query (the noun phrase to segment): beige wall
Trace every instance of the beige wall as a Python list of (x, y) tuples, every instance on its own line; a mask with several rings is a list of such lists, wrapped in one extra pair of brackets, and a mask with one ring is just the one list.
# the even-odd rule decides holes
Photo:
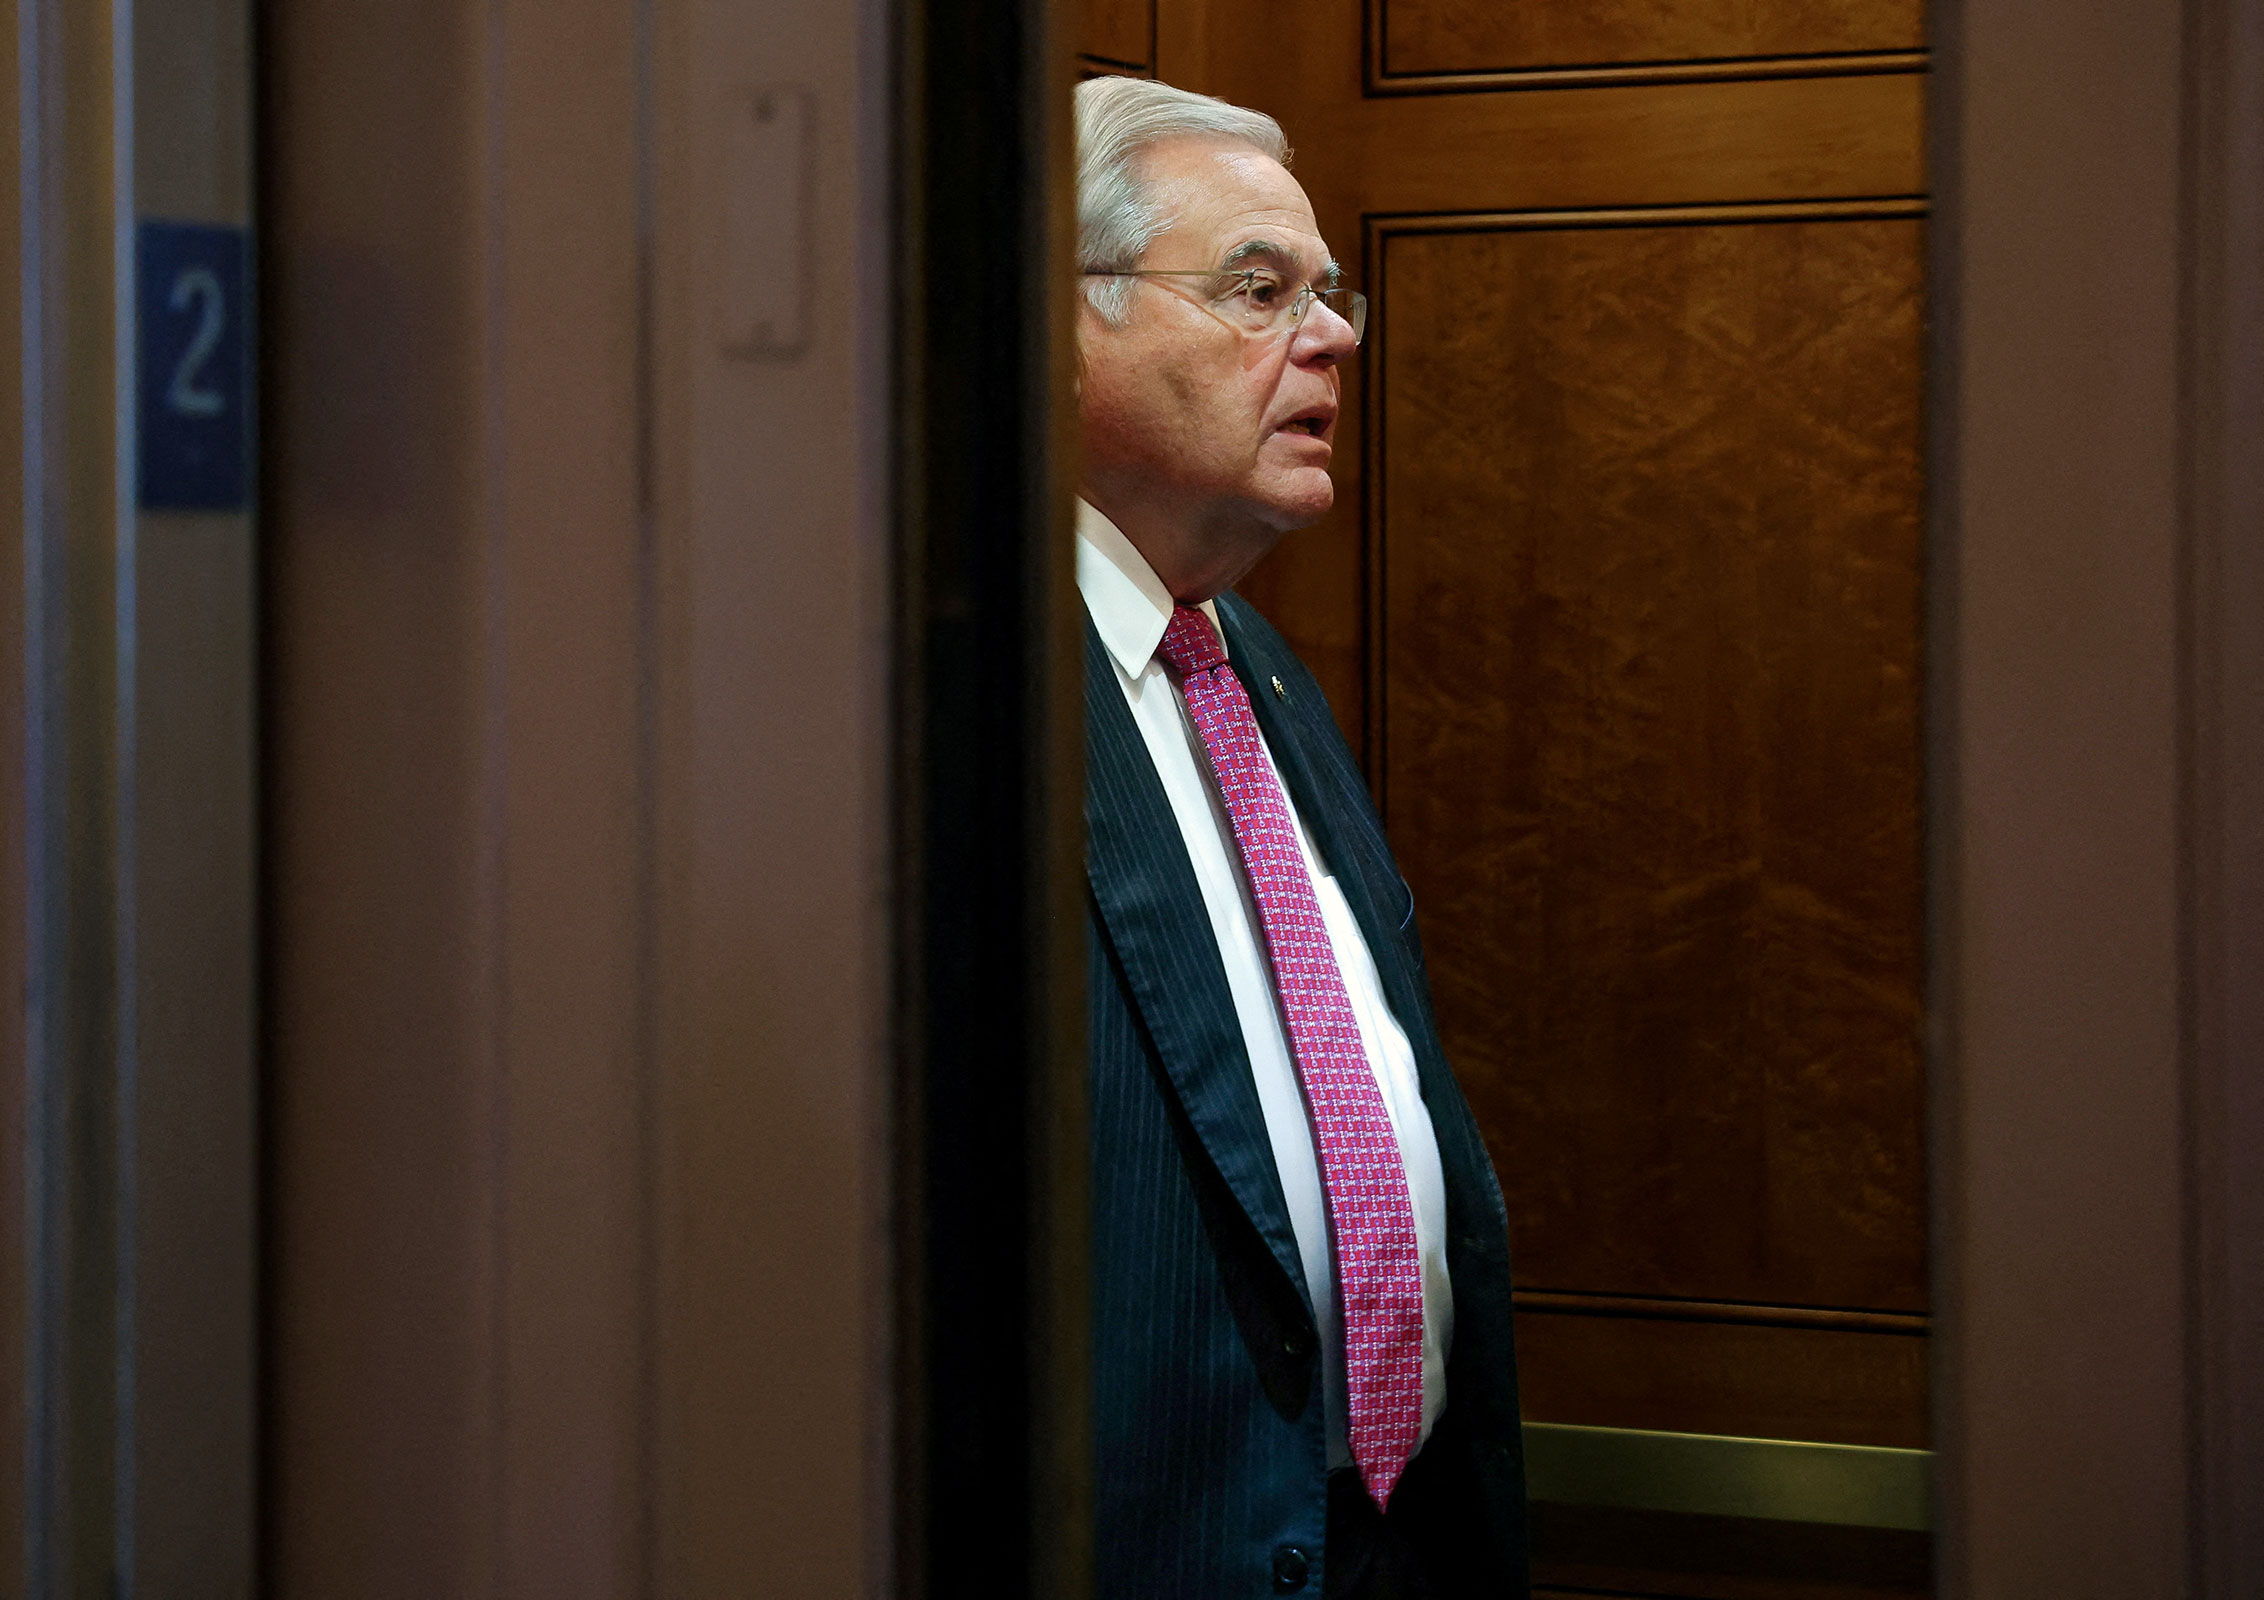
[[(708, 1595), (869, 1593), (885, 1549), (879, 1074), (884, 1018), (885, 253), (877, 17), (832, 4), (603, 0), (331, 0), (267, 7), (271, 714), (271, 1580), (280, 1594)], [(726, 358), (712, 301), (735, 89), (789, 82), (816, 104), (813, 337), (797, 361)]]
[(2227, 961), (2258, 950), (2258, 654), (2260, 511), (2253, 444), (2264, 421), (2253, 378), (2258, 320), (2254, 122), (2204, 115), (2227, 98), (2253, 118), (2263, 80), (2251, 1), (2128, 0), (2066, 8), (1965, 0), (1937, 10), (1943, 71), (1933, 123), (1943, 198), (1936, 265), (1933, 777), (1936, 1263), (1946, 1357), (1940, 1385), (1945, 1595), (1985, 1600), (2251, 1595), (2263, 1579), (2254, 1530), (2264, 1523), (2264, 1419), (2250, 1374), (2263, 1365), (2252, 1262), (2259, 1232), (2258, 985)]

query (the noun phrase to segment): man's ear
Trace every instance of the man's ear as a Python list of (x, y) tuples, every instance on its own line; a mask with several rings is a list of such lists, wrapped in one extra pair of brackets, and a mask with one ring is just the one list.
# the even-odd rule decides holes
[(1081, 397), (1083, 377), (1086, 369), (1088, 340), (1092, 331), (1089, 324), (1098, 322), (1098, 314), (1080, 291), (1072, 331), (1072, 374), (1073, 396)]

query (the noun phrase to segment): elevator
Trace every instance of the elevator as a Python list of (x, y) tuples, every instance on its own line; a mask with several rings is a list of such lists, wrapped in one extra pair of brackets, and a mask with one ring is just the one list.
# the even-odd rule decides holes
[(0, 477), (19, 516), (0, 606), (0, 1592), (35, 1599), (1081, 1595), (1089, 1584), (1078, 965), (1077, 602), (1068, 580), (1067, 91), (1080, 73), (1145, 73), (1277, 115), (1334, 252), (1374, 310), (1342, 423), (1338, 507), (1244, 586), (1316, 672), (1377, 797), (1422, 920), (1447, 1046), (1483, 1121), (1511, 1214), (1538, 1594), (1695, 1600), (2248, 1600), (2264, 1586), (2261, 806), (2264, 789), (2264, 19), (2255, 0), (1564, 5), (1358, 0), (1256, 15), (1189, 0), (17, 0), (7, 40)]
[(1922, 996), (1924, 93), (1927, 47), (1919, 8), (1490, 8), (1427, 0), (1372, 0), (1263, 39), (1200, 6), (1087, 7), (1086, 69), (1156, 74), (1275, 114), (1336, 256), (1370, 297), (1376, 329), (1348, 382), (1336, 513), (1282, 545), (1242, 587), (1317, 667), (1367, 774), (1422, 920), (1442, 1029), (1509, 1200), (1537, 1582), (1590, 1593), (1929, 1594), (1928, 1278)]

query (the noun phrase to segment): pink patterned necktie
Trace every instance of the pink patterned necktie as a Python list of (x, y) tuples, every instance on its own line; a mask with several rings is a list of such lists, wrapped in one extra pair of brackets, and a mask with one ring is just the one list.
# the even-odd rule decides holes
[(1179, 682), (1187, 709), (1208, 753), (1247, 872), (1315, 1135), (1332, 1225), (1342, 1309), (1350, 1445), (1370, 1497), (1384, 1507), (1419, 1441), (1423, 1412), (1423, 1301), (1411, 1200), (1392, 1126), (1365, 1051), (1285, 798), (1273, 775), (1249, 701), (1208, 618), (1199, 609), (1177, 606), (1157, 652)]

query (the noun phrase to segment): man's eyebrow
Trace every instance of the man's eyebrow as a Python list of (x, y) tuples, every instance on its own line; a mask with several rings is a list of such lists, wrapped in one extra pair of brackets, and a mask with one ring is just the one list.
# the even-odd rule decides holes
[(1228, 252), (1222, 261), (1222, 269), (1232, 269), (1257, 263), (1282, 268), (1293, 268), (1295, 264), (1294, 256), (1278, 244), (1266, 239), (1260, 238), (1245, 241)]
[[(1288, 276), (1297, 273), (1300, 264), (1296, 254), (1275, 241), (1259, 238), (1245, 241), (1228, 252), (1221, 265), (1222, 272), (1255, 265), (1269, 266)], [(1341, 264), (1331, 259), (1312, 280), (1314, 286), (1323, 289), (1335, 287), (1342, 277)]]

